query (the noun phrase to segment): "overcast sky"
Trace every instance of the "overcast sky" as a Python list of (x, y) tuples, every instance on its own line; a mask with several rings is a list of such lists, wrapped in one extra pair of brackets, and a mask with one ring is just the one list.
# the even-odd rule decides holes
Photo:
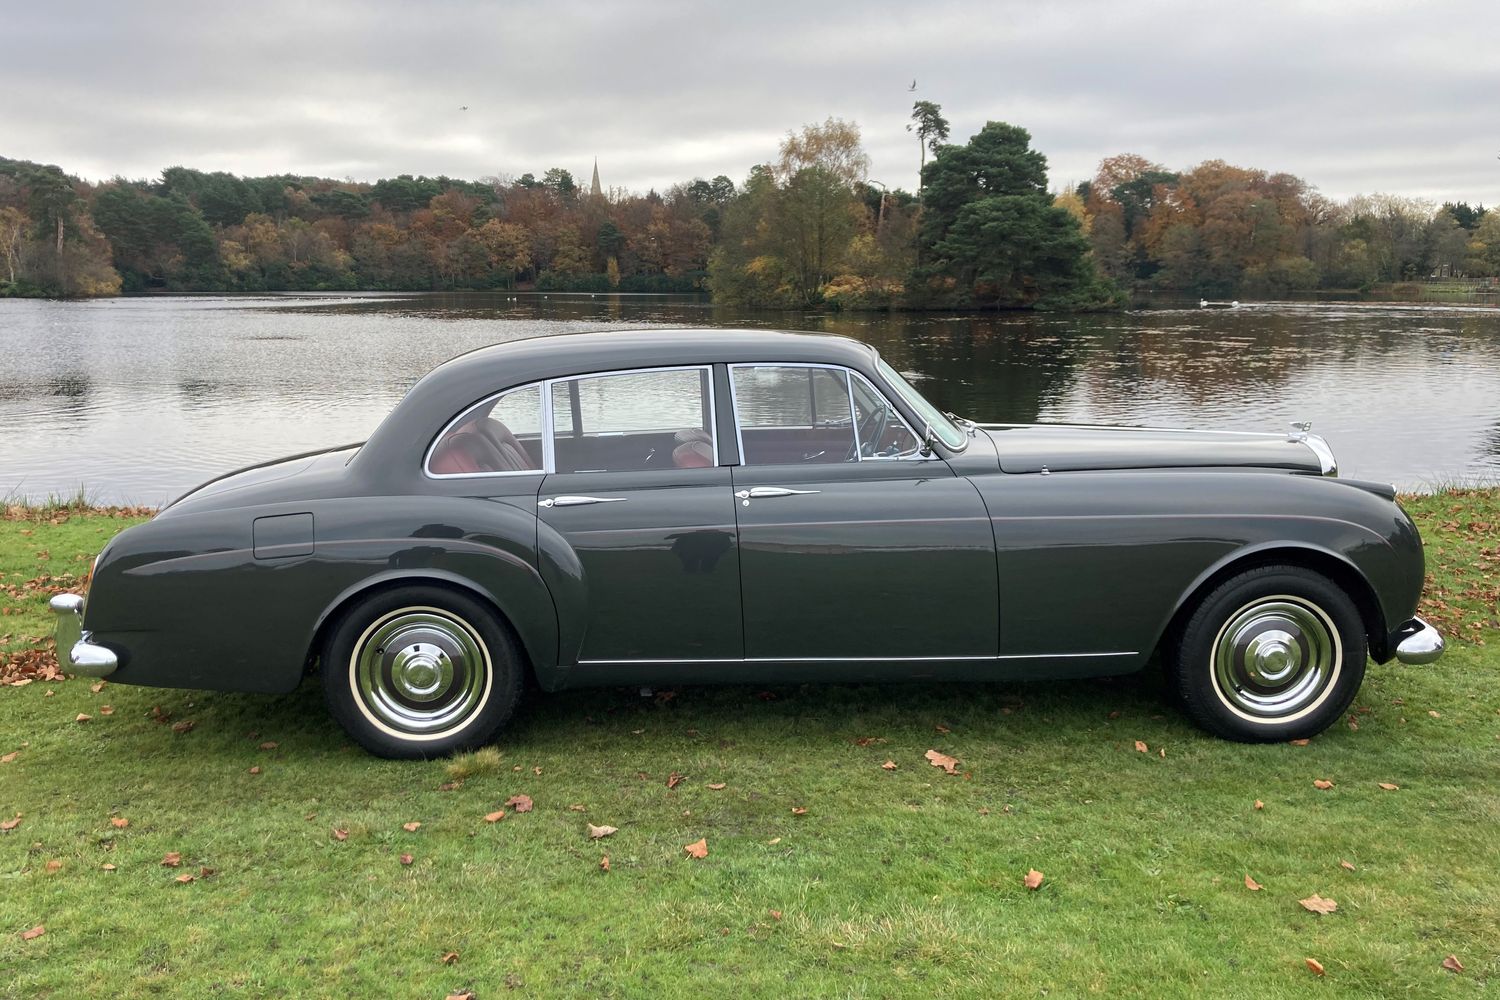
[(1087, 178), (1102, 157), (1132, 151), (1180, 169), (1209, 158), (1296, 174), (1334, 198), (1373, 191), (1500, 204), (1500, 1), (1406, 3), (1029, 0), (1025, 2), (705, 2), (355, 3), (338, 0), (244, 3), (4, 3), (0, 8), (0, 155), (53, 163), (90, 179), (154, 176), (172, 164), (253, 175), (286, 172), (370, 180), (405, 172), (478, 178), (565, 167), (585, 183), (596, 155), (604, 185), (640, 190), (723, 173), (739, 182), (752, 164), (770, 159), (786, 130), (833, 115), (858, 122), (872, 160), (871, 177), (894, 187), (915, 188), (918, 145), (904, 130), (914, 99), (939, 102), (959, 142), (992, 118), (1024, 126), (1049, 160), (1054, 188)]

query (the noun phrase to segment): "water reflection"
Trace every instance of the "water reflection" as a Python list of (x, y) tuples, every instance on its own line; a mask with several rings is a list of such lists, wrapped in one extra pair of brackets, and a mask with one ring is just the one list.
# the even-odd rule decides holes
[(0, 491), (39, 495), (91, 487), (101, 501), (160, 502), (215, 473), (282, 454), (363, 439), (419, 376), (444, 359), (487, 343), (608, 328), (740, 326), (820, 330), (870, 341), (941, 407), (978, 418), (1005, 421), (1089, 421), (1228, 429), (1283, 429), (1287, 421), (1308, 419), (1333, 442), (1346, 474), (1394, 481), (1409, 488), (1447, 480), (1500, 477), (1500, 311), (1485, 308), (1285, 304), (1228, 310), (1173, 309), (1097, 316), (814, 314), (728, 310), (694, 299), (656, 295), (467, 293), (434, 295), (206, 297), (67, 303), (0, 300)]

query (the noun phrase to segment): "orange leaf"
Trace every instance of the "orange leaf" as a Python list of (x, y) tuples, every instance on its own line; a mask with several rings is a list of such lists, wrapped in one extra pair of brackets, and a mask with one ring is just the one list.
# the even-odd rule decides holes
[(606, 825), (602, 826), (596, 826), (592, 824), (587, 824), (589, 839), (600, 839), (611, 836), (619, 830), (614, 827)]
[(181, 853), (176, 851), (166, 853), (160, 863), (161, 866), (168, 867), (179, 867), (181, 864)]
[(605, 872), (610, 872), (610, 860), (607, 854), (601, 857), (599, 864), (599, 868)]
[(445, 1000), (475, 1000), (475, 994), (469, 990), (464, 992), (449, 994), (445, 997)]
[(898, 766), (893, 760), (888, 760), (881, 765), (884, 770), (892, 771), (896, 770)]
[(806, 807), (791, 807), (791, 815), (798, 816), (806, 815), (807, 811)]
[(1030, 869), (1023, 880), (1025, 887), (1030, 890), (1035, 890), (1039, 888), (1043, 882), (1044, 876), (1042, 872), (1034, 869)]
[(1326, 973), (1323, 965), (1315, 959), (1306, 957), (1305, 962), (1307, 967), (1316, 975), (1321, 977)]
[(129, 827), (129, 822), (128, 818), (122, 817), (115, 817), (110, 820), (112, 826), (119, 829), (123, 829)]
[(414, 821), (403, 824), (402, 828), (407, 832), (414, 832), (422, 826), (421, 821)]
[(935, 767), (939, 767), (949, 775), (957, 774), (958, 760), (935, 750), (929, 749), (923, 756)]
[(782, 911), (773, 909), (768, 912), (772, 918), (777, 921), (781, 920), (783, 916)]
[(414, 860), (413, 855), (409, 853), (402, 853), (399, 858), (400, 864), (404, 866), (410, 866)]
[(102, 871), (111, 872), (116, 870), (116, 865), (109, 863), (105, 863), (100, 866)]
[(57, 859), (50, 859), (45, 864), (45, 870), (49, 872), (55, 872), (61, 870), (63, 864), (61, 860)]
[(348, 830), (343, 828), (333, 828), (331, 832), (333, 837), (340, 842), (348, 840), (349, 835)]
[(13, 830), (20, 825), (22, 817), (22, 813), (17, 813), (13, 819), (0, 821), (0, 831), (8, 831)]
[(504, 818), (506, 814), (504, 810), (498, 810), (493, 812), (489, 813), (484, 816), (484, 821), (488, 823), (494, 823)]
[(528, 795), (522, 794), (518, 794), (506, 800), (503, 804), (508, 807), (513, 807), (516, 813), (524, 813), (532, 811), (533, 807), (533, 801)]
[(440, 959), (441, 963), (447, 965), (455, 964), (458, 960), (460, 954), (456, 951), (450, 951), (443, 954)]
[(1306, 738), (1296, 739), (1289, 741), (1290, 745), (1297, 746), (1306, 746), (1310, 744), (1310, 739)]
[(114, 710), (111, 705), (102, 705), (99, 709), (99, 714), (105, 716), (109, 716), (113, 714)]
[(462, 785), (462, 781), (451, 781), (440, 784), (437, 790), (441, 792), (450, 792), (459, 789)]
[(15, 760), (19, 755), (20, 751), (14, 751), (0, 756), (0, 764), (7, 764)]
[(1442, 967), (1456, 973), (1461, 973), (1464, 969), (1463, 965), (1456, 955), (1450, 954), (1442, 960)]
[(1134, 743), (1134, 749), (1138, 752), (1145, 753), (1149, 753), (1149, 748), (1146, 742), (1137, 739)]
[(194, 720), (183, 720), (173, 724), (171, 728), (174, 733), (182, 734), (191, 731), (195, 725)]
[(1399, 785), (1393, 783), (1383, 782), (1379, 782), (1378, 787), (1384, 790), (1391, 791), (1399, 790)]
[(84, 713), (80, 713), (75, 717), (75, 722), (80, 723), (84, 723), (91, 721), (92, 717), (89, 715)]
[(1435, 719), (1441, 718), (1441, 714), (1435, 710), (1429, 710), (1428, 712), (1429, 716)]
[(1355, 865), (1346, 860), (1340, 860), (1340, 866), (1345, 869), (1351, 871), (1357, 870)]
[(718, 783), (711, 783), (706, 786), (708, 789), (717, 791), (719, 790), (723, 790), (727, 787), (727, 783), (720, 782)]
[(100, 693), (106, 685), (105, 681), (101, 680), (89, 686), (89, 690), (93, 693)]
[(1308, 911), (1323, 915), (1331, 914), (1337, 910), (1337, 903), (1330, 899), (1326, 899), (1315, 893), (1309, 897), (1298, 901)]
[(263, 772), (260, 766), (252, 766), (249, 770), (250, 775), (257, 775)]
[(1254, 804), (1254, 809), (1259, 811), (1264, 809), (1264, 804), (1262, 800), (1257, 799)]
[(270, 741), (259, 743), (259, 749), (268, 751), (277, 749), (279, 745), (278, 742)]
[(38, 925), (30, 929), (20, 932), (20, 936), (23, 941), (30, 941), (42, 936), (45, 932), (45, 925)]
[(1313, 783), (1314, 787), (1320, 790), (1327, 790), (1334, 787), (1334, 782), (1330, 780), (1320, 779), (1315, 779)]
[(199, 878), (207, 878), (217, 873), (216, 870), (206, 866), (200, 866)]
[(941, 724), (934, 726), (937, 733), (946, 735), (951, 733), (951, 729)]
[(675, 772), (672, 772), (667, 780), (666, 787), (669, 789), (673, 789), (679, 785), (683, 780), (683, 776)]
[(568, 807), (569, 811), (581, 812), (585, 812), (587, 807), (583, 804), (579, 803), (580, 804), (573, 804)]
[(690, 857), (700, 859), (705, 858), (708, 854), (708, 849), (705, 837), (696, 842), (684, 846), (684, 849)]
[(1251, 891), (1259, 891), (1263, 888), (1261, 884), (1255, 881), (1250, 875), (1246, 874), (1244, 878), (1244, 884), (1247, 889)]
[(180, 884), (186, 884), (195, 881), (195, 876), (189, 873), (184, 873), (177, 876), (174, 881)]

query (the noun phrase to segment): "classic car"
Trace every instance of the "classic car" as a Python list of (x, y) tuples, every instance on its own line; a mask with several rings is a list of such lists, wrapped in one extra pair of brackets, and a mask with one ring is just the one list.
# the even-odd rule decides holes
[(419, 380), (365, 443), (255, 466), (203, 484), (110, 541), (95, 561), (87, 596), (57, 596), (57, 647), (68, 671), (128, 684), (285, 693), (316, 671), (333, 717), (371, 753), (392, 757), (437, 756), (494, 740), (531, 679), (544, 691), (599, 685), (1063, 678), (1123, 674), (1160, 661), (1186, 713), (1207, 731), (1238, 741), (1270, 741), (1316, 735), (1347, 711), (1371, 660), (1431, 663), (1444, 649), (1439, 633), (1415, 615), (1425, 572), (1419, 533), (1387, 485), (1339, 479), (1328, 444), (1299, 424), (1288, 433), (1199, 432), (1102, 426), (979, 424), (940, 411), (865, 343), (827, 335), (710, 329), (551, 336), (487, 347), (446, 362)]

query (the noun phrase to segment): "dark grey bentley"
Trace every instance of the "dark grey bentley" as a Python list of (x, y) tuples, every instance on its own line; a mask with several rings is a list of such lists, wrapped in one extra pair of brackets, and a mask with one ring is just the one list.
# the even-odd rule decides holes
[(366, 443), (249, 468), (207, 483), (111, 541), (96, 561), (89, 598), (56, 597), (58, 648), (71, 672), (148, 685), (285, 693), (316, 667), (332, 714), (369, 751), (398, 758), (441, 754), (491, 741), (513, 712), (528, 674), (546, 691), (586, 685), (1078, 677), (1136, 672), (1158, 651), (1189, 715), (1207, 730), (1239, 741), (1281, 740), (1320, 733), (1351, 705), (1369, 658), (1427, 664), (1442, 654), (1440, 635), (1415, 615), (1425, 568), (1419, 534), (1386, 485), (1337, 479), (1329, 447), (1302, 427), (1282, 435), (1077, 426), (977, 424), (940, 412), (868, 346), (848, 339), (790, 333), (707, 330), (554, 336), (480, 349), (440, 366), (417, 383)]

